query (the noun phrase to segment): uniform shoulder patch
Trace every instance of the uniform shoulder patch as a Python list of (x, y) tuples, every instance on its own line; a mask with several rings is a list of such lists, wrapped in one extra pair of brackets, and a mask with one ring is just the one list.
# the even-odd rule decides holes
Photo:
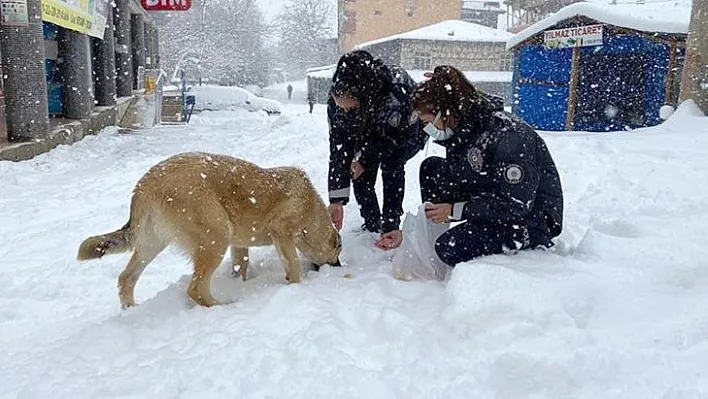
[(506, 182), (510, 184), (517, 184), (521, 182), (524, 178), (524, 174), (523, 170), (521, 166), (517, 164), (509, 164), (504, 170), (503, 175)]
[(474, 147), (474, 148), (469, 149), (467, 155), (467, 159), (473, 170), (478, 173), (482, 172), (483, 162), (482, 151), (478, 148)]

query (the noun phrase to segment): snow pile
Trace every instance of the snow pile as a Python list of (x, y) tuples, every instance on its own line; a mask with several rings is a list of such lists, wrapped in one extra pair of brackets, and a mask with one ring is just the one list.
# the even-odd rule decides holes
[(441, 41), (478, 42), (505, 42), (514, 35), (504, 30), (491, 28), (486, 26), (459, 20), (447, 20), (441, 22), (403, 33), (359, 44), (354, 49), (365, 49), (370, 46), (395, 40), (418, 40)]
[(599, 22), (646, 32), (675, 33), (687, 33), (690, 21), (691, 7), (691, 2), (682, 0), (663, 2), (648, 2), (644, 4), (628, 3), (610, 4), (602, 2), (581, 2), (572, 4), (563, 8), (555, 13), (523, 30), (507, 40), (506, 48), (510, 49), (539, 33), (567, 19), (577, 16), (584, 16)]
[[(136, 134), (120, 134), (114, 128), (22, 163), (0, 162), (3, 185), (0, 196), (0, 397), (5, 398), (312, 398), (567, 398), (678, 399), (708, 396), (708, 300), (708, 185), (708, 118), (700, 117), (687, 101), (661, 126), (629, 132), (609, 133), (543, 133), (559, 168), (565, 191), (565, 228), (555, 249), (491, 257), (456, 266), (448, 283), (397, 281), (391, 274), (391, 255), (373, 248), (374, 236), (355, 232), (361, 223), (355, 201), (346, 207), (343, 234), (343, 267), (307, 273), (301, 285), (285, 285), (282, 263), (271, 246), (251, 251), (251, 277), (246, 283), (229, 277), (227, 256), (211, 284), (217, 298), (231, 303), (208, 309), (192, 306), (184, 291), (191, 274), (189, 262), (178, 252), (163, 252), (146, 270), (136, 288), (137, 307), (124, 312), (119, 309), (116, 281), (130, 254), (80, 264), (75, 261), (76, 250), (83, 237), (120, 228), (128, 214), (130, 193), (137, 179), (154, 163), (180, 151), (210, 151), (243, 157), (264, 166), (297, 165), (306, 170), (319, 192), (326, 196), (328, 143), (325, 107), (317, 107), (311, 116), (305, 104), (283, 104), (283, 114), (274, 116), (237, 109), (199, 112), (188, 126), (164, 126)], [(414, 210), (419, 204), (418, 168), (425, 155), (442, 155), (442, 148), (432, 144), (407, 164), (405, 210)]]
[(244, 88), (231, 86), (202, 85), (204, 86), (193, 86), (190, 91), (196, 98), (195, 110), (215, 110), (232, 109), (236, 107), (245, 109), (251, 111), (264, 111), (270, 114), (281, 112), (281, 106), (279, 102), (270, 99), (259, 97)]

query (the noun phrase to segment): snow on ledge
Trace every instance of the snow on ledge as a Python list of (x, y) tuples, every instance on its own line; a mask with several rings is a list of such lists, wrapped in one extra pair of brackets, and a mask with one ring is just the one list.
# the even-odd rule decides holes
[(577, 16), (583, 16), (604, 23), (645, 32), (676, 33), (687, 34), (689, 26), (691, 7), (678, 1), (670, 7), (665, 3), (632, 4), (628, 3), (613, 5), (607, 4), (582, 2), (572, 4), (523, 30), (509, 39), (506, 46), (507, 50), (515, 47), (526, 40), (562, 21)]
[(364, 49), (372, 45), (397, 40), (418, 40), (441, 41), (478, 42), (494, 42), (501, 43), (505, 42), (514, 35), (504, 30), (496, 29), (477, 24), (459, 20), (447, 20), (407, 32), (378, 39), (360, 44), (354, 47), (354, 49)]
[[(466, 78), (472, 82), (511, 82), (512, 78), (513, 72), (509, 71), (462, 71)], [(307, 74), (308, 77), (314, 78), (331, 79), (337, 66), (329, 66), (327, 67), (319, 68), (310, 70)], [(419, 83), (428, 79), (424, 77), (424, 73), (428, 72), (432, 72), (432, 70), (409, 70), (407, 71), (413, 80)]]

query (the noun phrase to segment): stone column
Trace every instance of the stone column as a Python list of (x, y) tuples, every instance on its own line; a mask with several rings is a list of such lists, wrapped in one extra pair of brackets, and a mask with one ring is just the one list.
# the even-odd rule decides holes
[(159, 68), (160, 66), (160, 62), (159, 41), (159, 30), (154, 28), (153, 33), (153, 50), (154, 56), (153, 54), (154, 59), (153, 60), (154, 68)]
[(44, 57), (43, 34), (41, 15), (40, 0), (27, 0), (28, 26), (10, 26), (0, 25), (0, 50), (3, 67), (8, 140), (15, 142), (46, 138), (49, 132), (48, 99)]
[(138, 84), (138, 67), (145, 67), (145, 34), (144, 19), (142, 14), (131, 14), (131, 38), (133, 62), (133, 72), (134, 76), (133, 81), (133, 88), (137, 90)]
[(114, 28), (113, 19), (113, 11), (112, 7), (108, 7), (107, 12), (107, 20), (103, 40), (95, 39), (93, 43), (95, 70), (95, 94), (96, 104), (100, 106), (108, 106), (116, 104), (116, 73), (115, 50)]
[(62, 81), (62, 99), (64, 106), (64, 115), (69, 118), (79, 119), (88, 118), (92, 112), (94, 99), (93, 92), (90, 43), (89, 35), (68, 29), (60, 28), (58, 37), (59, 57), (62, 61), (59, 67)]
[(132, 96), (133, 78), (131, 43), (131, 16), (129, 8), (129, 0), (115, 0), (116, 7), (114, 10), (115, 41), (116, 63), (116, 79), (117, 93), (118, 97)]
[(153, 33), (154, 29), (151, 24), (145, 22), (145, 40), (146, 64), (146, 68), (150, 69), (154, 69), (154, 46)]

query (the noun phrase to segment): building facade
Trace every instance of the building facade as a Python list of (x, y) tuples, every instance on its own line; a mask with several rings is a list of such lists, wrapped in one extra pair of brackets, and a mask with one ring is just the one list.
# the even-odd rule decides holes
[[(677, 106), (681, 73), (684, 57), (689, 12), (661, 13), (657, 10), (633, 8), (631, 4), (613, 6), (579, 3), (565, 8), (514, 37), (506, 45), (514, 54), (513, 92), (515, 101), (511, 110), (535, 128), (548, 131), (590, 131), (595, 132), (622, 131), (661, 124), (661, 109), (663, 105)], [(647, 21), (651, 21), (657, 29), (646, 31)], [(632, 14), (635, 18), (623, 18)]]
[(369, 51), (374, 57), (379, 58), (390, 64), (398, 65), (407, 70), (431, 70), (438, 65), (451, 65), (463, 71), (510, 71), (512, 62), (512, 52), (506, 50), (506, 41), (513, 35), (505, 31), (459, 20), (449, 20), (434, 24), (408, 32), (360, 44), (354, 48)]
[(407, 70), (431, 70), (437, 65), (451, 65), (465, 71), (510, 71), (512, 63), (512, 52), (505, 50), (505, 43), (481, 42), (459, 42), (424, 40), (396, 40), (392, 42), (378, 44), (363, 48), (376, 57), (384, 60), (389, 63), (398, 65)]
[(338, 0), (338, 7), (339, 29), (338, 36), (340, 52), (350, 51), (358, 44), (408, 31), (442, 21), (453, 19), (460, 19), (462, 3), (460, 0)]
[(2, 8), (4, 13), (0, 19), (0, 56), (2, 60), (2, 92), (5, 110), (2, 130), (7, 132), (7, 141), (20, 142), (48, 138), (50, 131), (50, 116), (74, 119), (88, 119), (96, 106), (114, 106), (120, 97), (129, 97), (144, 84), (143, 78), (146, 70), (158, 68), (159, 62), (156, 30), (150, 17), (137, 0), (101, 0), (82, 2), (69, 6), (58, 0), (26, 0), (27, 8)]
[[(363, 43), (353, 48), (368, 51), (375, 57), (390, 65), (397, 65), (408, 71), (415, 81), (420, 82), (425, 79), (424, 73), (431, 71), (438, 65), (451, 65), (462, 71), (471, 82), (480, 90), (503, 98), (506, 105), (511, 104), (512, 52), (506, 50), (506, 43), (513, 35), (507, 31), (458, 20), (447, 20), (407, 32)], [(308, 70), (307, 76), (309, 96), (317, 103), (326, 103), (331, 81), (336, 65), (329, 65)]]
[(461, 18), (463, 21), (470, 22), (496, 29), (498, 28), (499, 16), (505, 13), (500, 1), (478, 0), (463, 0), (461, 14)]

